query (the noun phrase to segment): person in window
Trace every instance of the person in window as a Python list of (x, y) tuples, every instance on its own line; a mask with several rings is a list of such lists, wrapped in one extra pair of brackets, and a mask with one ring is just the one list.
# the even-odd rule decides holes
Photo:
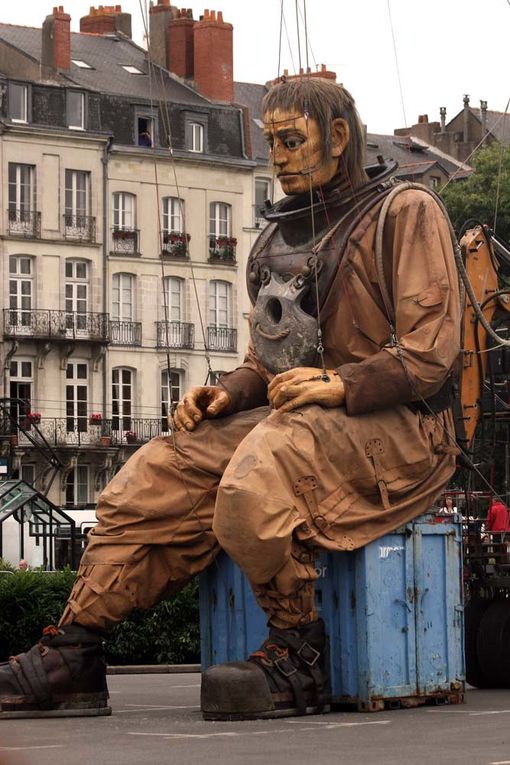
[[(328, 702), (329, 672), (325, 629), (314, 602), (315, 548), (353, 551), (418, 516), (433, 505), (456, 468), (448, 379), (460, 346), (460, 301), (449, 221), (431, 192), (404, 186), (393, 195), (392, 168), (383, 163), (363, 169), (363, 129), (350, 93), (330, 80), (304, 76), (272, 87), (264, 101), (264, 131), (285, 197), (265, 214), (269, 222), (254, 246), (248, 262), (248, 288), (252, 302), (251, 339), (243, 365), (219, 378), (218, 385), (193, 387), (176, 406), (173, 435), (157, 437), (136, 451), (102, 493), (97, 506), (98, 525), (92, 529), (72, 593), (58, 626), (47, 629), (40, 645), (0, 669), (0, 698), (25, 710), (58, 709), (66, 702), (102, 713), (107, 703), (102, 637), (136, 607), (149, 607), (176, 591), (211, 563), (222, 546), (245, 573), (268, 620), (269, 637), (248, 661), (209, 668), (202, 681), (202, 710), (207, 719), (246, 719), (326, 711)], [(385, 200), (388, 213), (382, 230), (380, 258), (375, 262), (376, 232)]]
[(142, 147), (152, 147), (152, 139), (151, 135), (148, 130), (144, 130), (139, 134), (138, 139), (138, 145)]

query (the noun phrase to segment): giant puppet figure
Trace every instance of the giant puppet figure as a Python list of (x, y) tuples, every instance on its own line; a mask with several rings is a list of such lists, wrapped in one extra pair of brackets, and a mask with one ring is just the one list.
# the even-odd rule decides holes
[(3, 709), (55, 714), (68, 707), (104, 713), (107, 695), (101, 645), (105, 633), (137, 607), (149, 607), (176, 591), (213, 561), (221, 546), (243, 569), (268, 620), (269, 638), (246, 662), (214, 666), (203, 676), (202, 709), (208, 719), (240, 719), (326, 710), (328, 686), (327, 637), (314, 605), (314, 549), (354, 550), (429, 509), (454, 471), (453, 423), (445, 390), (459, 348), (460, 322), (459, 291), (448, 222), (437, 201), (424, 190), (405, 189), (391, 200), (380, 243), (385, 284), (381, 284), (381, 263), (375, 264), (376, 232), (382, 205), (395, 185), (385, 165), (363, 169), (363, 132), (351, 95), (331, 80), (307, 77), (278, 83), (264, 98), (264, 130), (277, 176), (286, 196), (265, 212), (269, 222), (251, 252), (246, 283), (252, 300), (251, 341), (243, 364), (213, 387), (193, 387), (176, 407), (173, 436), (157, 437), (137, 451), (101, 494), (94, 528), (59, 627), (46, 628), (39, 644), (0, 667), (0, 701)]

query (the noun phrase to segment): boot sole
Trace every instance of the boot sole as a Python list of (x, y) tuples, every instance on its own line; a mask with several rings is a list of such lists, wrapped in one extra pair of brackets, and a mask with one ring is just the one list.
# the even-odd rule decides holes
[(315, 706), (307, 707), (304, 713), (300, 714), (297, 708), (277, 709), (248, 713), (228, 713), (202, 712), (203, 721), (237, 721), (261, 719), (270, 719), (299, 716), (316, 715), (329, 713), (331, 709), (330, 705), (325, 705), (319, 708)]
[(112, 714), (112, 709), (108, 704), (107, 694), (98, 693), (94, 694), (70, 694), (66, 696), (56, 696), (54, 707), (42, 710), (33, 698), (21, 697), (7, 701), (0, 701), (0, 719), (31, 718), (74, 717), (108, 716)]

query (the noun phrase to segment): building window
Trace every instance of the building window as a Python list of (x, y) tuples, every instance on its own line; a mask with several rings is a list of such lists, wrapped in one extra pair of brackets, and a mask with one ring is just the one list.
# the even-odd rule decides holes
[(209, 282), (209, 327), (229, 327), (231, 311), (230, 307), (231, 299), (231, 285), (227, 282), (219, 280), (213, 280)]
[(93, 232), (92, 229), (92, 221), (90, 217), (90, 172), (66, 169), (65, 174), (65, 232), (66, 238), (91, 240)]
[(182, 320), (183, 279), (176, 277), (166, 277), (164, 283), (163, 306), (163, 315), (168, 321), (177, 322), (183, 321)]
[(85, 127), (85, 94), (80, 92), (69, 90), (67, 93), (67, 122), (69, 128), (83, 130)]
[(262, 212), (265, 208), (265, 202), (271, 198), (271, 180), (263, 178), (255, 179), (255, 194), (254, 217), (254, 227), (259, 228), (266, 225), (266, 221), (262, 215)]
[(33, 279), (32, 276), (32, 258), (24, 256), (9, 256), (9, 324), (18, 328), (31, 326), (32, 314)]
[(66, 322), (66, 329), (79, 333), (87, 332), (88, 295), (89, 289), (89, 281), (88, 262), (82, 261), (67, 259), (65, 265), (65, 300)]
[(204, 127), (201, 123), (192, 122), (188, 124), (188, 145), (189, 151), (197, 153), (204, 153)]
[(87, 363), (81, 362), (68, 362), (66, 369), (66, 426), (67, 432), (86, 432), (88, 428), (87, 410), (88, 404), (88, 372)]
[[(18, 359), (10, 361), (9, 372), (9, 382), (10, 412), (12, 417), (18, 422), (24, 425), (23, 419), (32, 409), (33, 365), (31, 360)], [(16, 433), (16, 428), (13, 424), (12, 429)]]
[(112, 319), (119, 321), (133, 321), (134, 316), (133, 307), (134, 283), (134, 279), (133, 275), (126, 273), (118, 273), (113, 275), (112, 282)]
[(133, 231), (135, 225), (135, 195), (125, 192), (115, 192), (113, 195), (113, 224), (115, 230)]
[(122, 368), (114, 368), (112, 371), (112, 430), (117, 431), (128, 431), (132, 430), (133, 385), (133, 374), (130, 369)]
[(66, 505), (75, 507), (88, 505), (89, 499), (89, 465), (78, 465), (70, 471), (67, 479), (66, 488)]
[(212, 202), (210, 205), (210, 211), (209, 232), (212, 237), (230, 237), (231, 233), (231, 206), (228, 204), (220, 202)]
[(176, 197), (165, 197), (162, 201), (163, 223), (163, 229), (164, 233), (169, 233), (173, 232), (178, 233), (182, 233), (183, 229), (183, 221), (184, 201)]
[(9, 83), (8, 90), (8, 97), (9, 117), (13, 122), (24, 123), (28, 123), (28, 86), (26, 85), (15, 83)]
[(430, 176), (429, 181), (429, 187), (433, 189), (437, 189), (438, 188), (440, 184), (440, 180), (441, 180), (439, 176)]
[(172, 406), (177, 404), (181, 397), (183, 373), (175, 370), (170, 370), (170, 374), (166, 368), (161, 373), (161, 421), (163, 431), (168, 431), (168, 416), (170, 415)]
[(17, 235), (36, 236), (38, 219), (35, 211), (36, 203), (35, 166), (25, 164), (9, 163), (8, 170), (8, 205), (9, 233)]

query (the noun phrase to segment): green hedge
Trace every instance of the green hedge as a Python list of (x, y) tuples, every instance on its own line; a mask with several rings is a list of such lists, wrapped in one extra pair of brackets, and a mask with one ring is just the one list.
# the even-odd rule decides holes
[[(136, 609), (127, 620), (116, 626), (106, 642), (106, 653), (108, 664), (123, 664), (195, 663), (199, 661), (199, 630), (198, 585), (196, 579), (171, 600), (162, 602), (155, 607), (147, 610)], [(71, 589), (75, 574), (68, 569), (59, 572), (49, 573), (34, 571), (7, 573), (0, 574), (0, 660), (4, 662), (9, 656), (26, 650), (40, 638), (42, 627), (57, 623)], [(0, 563), (0, 571), (9, 569)]]

